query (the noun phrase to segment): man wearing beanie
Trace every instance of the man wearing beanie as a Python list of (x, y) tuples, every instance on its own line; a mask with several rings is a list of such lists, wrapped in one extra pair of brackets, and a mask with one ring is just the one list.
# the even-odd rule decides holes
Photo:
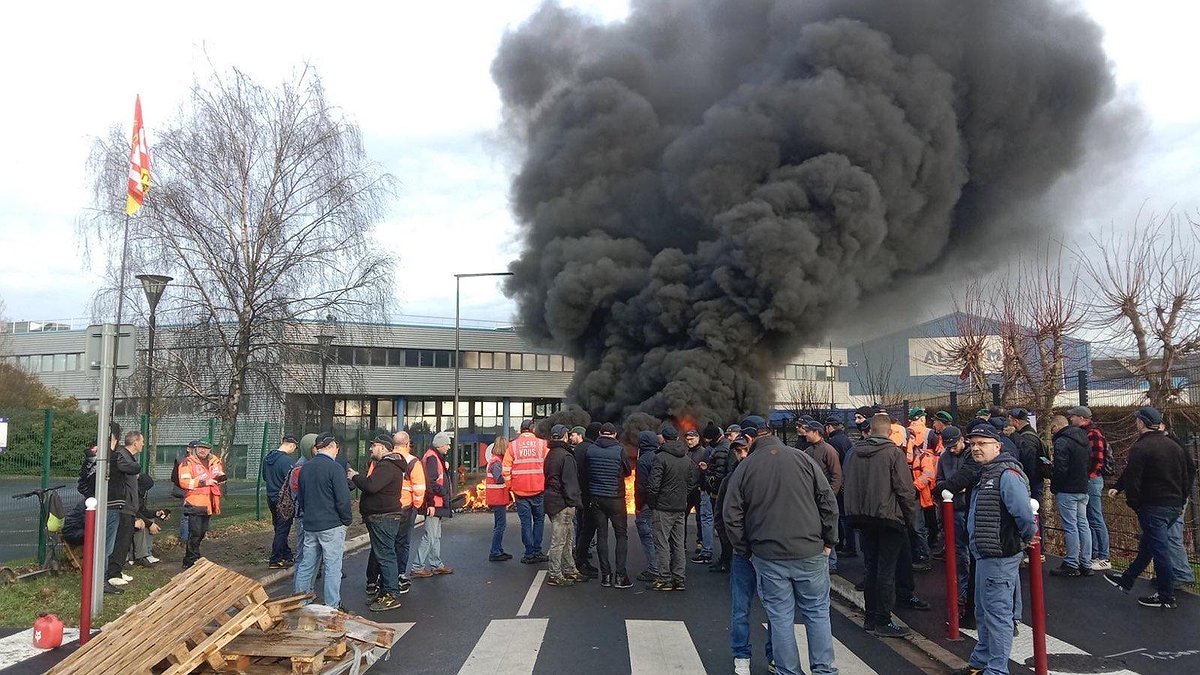
[(551, 520), (552, 534), (548, 564), (548, 584), (552, 586), (571, 586), (577, 581), (586, 580), (576, 568), (573, 557), (574, 522), (575, 512), (581, 501), (575, 460), (567, 446), (568, 427), (559, 424), (552, 427), (544, 464), (545, 480), (545, 509)]
[(720, 428), (710, 421), (702, 433), (703, 440), (709, 447), (709, 459), (706, 470), (702, 479), (703, 487), (706, 491), (713, 506), (713, 529), (721, 546), (720, 556), (709, 568), (709, 572), (726, 573), (730, 570), (732, 548), (725, 531), (717, 501), (721, 485), (735, 463), (736, 458), (731, 451), (730, 439), (723, 435)]
[(443, 563), (441, 556), (441, 539), (442, 519), (452, 517), (451, 505), (450, 482), (445, 454), (449, 450), (452, 440), (450, 434), (443, 430), (434, 436), (431, 446), (421, 459), (426, 479), (426, 487), (423, 511), (425, 518), (423, 532), (409, 576), (413, 578), (427, 578), (432, 576), (453, 573), (453, 569)]
[[(365, 475), (359, 473), (352, 468), (348, 469), (347, 475), (361, 492), (360, 510), (370, 538), (371, 554), (379, 568), (376, 595), (369, 607), (371, 611), (383, 611), (400, 608), (399, 577), (400, 571), (396, 553), (396, 538), (405, 520), (405, 514), (400, 500), (406, 468), (404, 458), (394, 451), (392, 438), (384, 433), (373, 440), (370, 447), (371, 462)], [(371, 589), (368, 583), (368, 596)]]
[(1140, 605), (1154, 608), (1175, 609), (1175, 581), (1168, 542), (1170, 528), (1182, 515), (1182, 509), (1191, 492), (1197, 469), (1191, 457), (1163, 431), (1163, 416), (1156, 408), (1144, 407), (1135, 412), (1135, 425), (1140, 438), (1130, 447), (1126, 468), (1109, 494), (1112, 498), (1124, 490), (1128, 506), (1137, 513), (1141, 534), (1137, 556), (1123, 574), (1108, 573), (1104, 577), (1112, 584), (1128, 594), (1137, 579), (1150, 563), (1154, 561), (1156, 594), (1137, 599)]
[(599, 570), (590, 563), (590, 550), (593, 546), (596, 534), (595, 520), (591, 517), (592, 506), (592, 497), (589, 484), (590, 480), (586, 455), (596, 442), (602, 425), (598, 422), (590, 422), (585, 429), (582, 442), (575, 447), (574, 451), (579, 477), (581, 496), (581, 505), (576, 515), (577, 524), (574, 548), (576, 566), (582, 575), (592, 578), (598, 577)]
[(647, 587), (659, 591), (685, 591), (686, 560), (685, 555), (685, 522), (689, 495), (699, 483), (699, 469), (688, 456), (684, 444), (679, 441), (677, 430), (669, 423), (664, 425), (661, 434), (665, 442), (656, 454), (646, 488), (646, 499), (653, 512), (654, 546), (656, 555), (659, 578)]

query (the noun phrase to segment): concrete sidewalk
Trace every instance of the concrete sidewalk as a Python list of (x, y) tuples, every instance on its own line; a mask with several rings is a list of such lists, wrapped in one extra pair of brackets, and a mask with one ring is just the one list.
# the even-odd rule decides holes
[[(1186, 592), (1177, 593), (1178, 608), (1173, 610), (1150, 609), (1137, 604), (1137, 596), (1153, 593), (1147, 580), (1139, 580), (1129, 595), (1106, 583), (1101, 572), (1087, 578), (1058, 578), (1049, 576), (1049, 570), (1060, 565), (1060, 559), (1048, 556), (1043, 567), (1049, 662), (1051, 673), (1140, 673), (1144, 675), (1171, 675), (1200, 672), (1200, 598)], [(974, 646), (973, 633), (965, 632), (958, 642), (947, 640), (945, 571), (941, 561), (934, 561), (933, 571), (915, 573), (917, 596), (933, 605), (932, 611), (897, 610), (898, 617), (919, 635), (911, 641), (948, 667), (962, 667)], [(1032, 651), (1028, 569), (1021, 569), (1023, 597), (1023, 625), (1015, 641), (1010, 666), (1013, 673), (1032, 672)], [(863, 599), (852, 587), (863, 579), (862, 557), (846, 558), (839, 556), (839, 572), (834, 577), (834, 590), (861, 610)]]

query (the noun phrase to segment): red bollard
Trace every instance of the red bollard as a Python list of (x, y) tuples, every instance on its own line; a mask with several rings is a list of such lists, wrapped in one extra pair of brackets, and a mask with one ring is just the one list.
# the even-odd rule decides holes
[(92, 596), (94, 580), (92, 575), (93, 567), (92, 562), (94, 554), (95, 543), (96, 511), (97, 501), (94, 497), (90, 497), (86, 500), (85, 523), (84, 552), (81, 563), (82, 587), (80, 613), (79, 642), (81, 646), (87, 643), (90, 638), (90, 631), (92, 604)]
[(953, 503), (953, 494), (947, 490), (942, 490), (943, 508), (944, 544), (945, 555), (944, 562), (947, 594), (948, 630), (948, 639), (953, 640), (960, 640), (960, 635), (957, 570), (956, 558), (957, 554), (956, 547), (955, 517)]
[[(1029, 567), (1031, 606), (1031, 620), (1033, 632), (1034, 664), (1036, 675), (1048, 675), (1048, 660), (1047, 656), (1045, 614), (1042, 560), (1042, 544), (1040, 538), (1029, 549)], [(1031, 504), (1034, 514), (1036, 525), (1040, 520), (1040, 503), (1035, 499), (1030, 499)]]

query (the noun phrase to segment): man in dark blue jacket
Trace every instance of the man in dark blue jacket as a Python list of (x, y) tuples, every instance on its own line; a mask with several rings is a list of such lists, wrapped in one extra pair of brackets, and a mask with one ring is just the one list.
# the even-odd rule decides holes
[(344, 554), (346, 528), (353, 522), (347, 470), (336, 461), (339, 451), (339, 444), (333, 434), (326, 432), (318, 436), (314, 444), (314, 455), (299, 472), (298, 511), (303, 511), (302, 522), (304, 530), (304, 552), (295, 576), (294, 591), (301, 594), (311, 591), (318, 562), (324, 562), (324, 577), (323, 598), (324, 604), (331, 607), (340, 607), (341, 568)]
[(1088, 493), (1088, 473), (1091, 457), (1091, 450), (1086, 431), (1079, 427), (1071, 426), (1065, 416), (1057, 415), (1050, 420), (1050, 429), (1053, 436), (1053, 465), (1051, 470), (1050, 485), (1059, 513), (1063, 529), (1066, 552), (1060, 567), (1050, 571), (1051, 576), (1070, 577), (1091, 576), (1091, 530), (1087, 517)]
[[(632, 584), (626, 570), (628, 518), (626, 512), (624, 479), (633, 471), (633, 465), (624, 448), (617, 440), (618, 428), (610, 422), (605, 422), (601, 428), (599, 437), (594, 445), (587, 450), (589, 492), (592, 496), (592, 516), (596, 527), (597, 545), (602, 587), (631, 588)], [(615, 577), (614, 567), (610, 565), (607, 546), (609, 524), (615, 533)]]
[(640, 431), (638, 437), (639, 453), (636, 466), (635, 479), (635, 506), (636, 512), (635, 523), (647, 560), (647, 568), (636, 577), (641, 581), (652, 582), (658, 579), (657, 558), (654, 539), (652, 510), (647, 499), (647, 486), (655, 461), (656, 452), (660, 446), (659, 435), (652, 431)]
[(286, 519), (280, 517), (277, 511), (280, 490), (286, 485), (288, 475), (295, 462), (295, 456), (298, 446), (297, 438), (289, 434), (282, 437), (279, 448), (268, 453), (264, 459), (261, 473), (267, 493), (269, 509), (271, 513), (274, 530), (274, 534), (269, 562), (270, 568), (287, 568), (293, 565), (293, 554), (288, 544), (294, 514)]
[[(846, 460), (846, 455), (854, 444), (846, 432), (842, 420), (835, 416), (830, 415), (824, 421), (826, 433), (826, 442), (836, 450), (838, 457), (839, 465), (844, 467)], [(844, 514), (843, 495), (839, 489), (836, 496), (839, 507), (839, 545), (835, 548), (836, 552), (844, 557), (857, 557), (857, 549), (853, 532)]]

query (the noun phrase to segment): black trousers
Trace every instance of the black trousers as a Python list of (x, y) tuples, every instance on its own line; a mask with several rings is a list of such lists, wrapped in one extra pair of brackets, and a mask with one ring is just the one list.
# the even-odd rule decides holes
[[(895, 598), (910, 599), (915, 593), (915, 581), (912, 568), (911, 540), (906, 536), (898, 554), (895, 567)], [(864, 568), (870, 566), (873, 555), (861, 542), (865, 535), (861, 528), (855, 528), (861, 546), (864, 564)]]
[(876, 525), (868, 525), (860, 528), (862, 538), (861, 542), (866, 565), (865, 594), (865, 620), (868, 624), (878, 626), (885, 625), (890, 622), (896, 595), (896, 577), (897, 565), (902, 549), (906, 549), (905, 541), (908, 535), (906, 530)]
[(587, 507), (582, 510), (584, 514), (581, 521), (581, 527), (577, 535), (574, 552), (575, 560), (577, 568), (590, 567), (590, 558), (589, 551), (592, 541), (596, 538), (597, 530), (595, 511), (596, 498), (589, 498)]
[(209, 528), (210, 516), (206, 514), (184, 514), (188, 521), (188, 538), (184, 557), (182, 563), (184, 569), (189, 568), (195, 564), (201, 556), (200, 551), (201, 544)]
[(122, 512), (119, 517), (118, 526), (113, 551), (107, 562), (105, 579), (121, 577), (125, 562), (128, 558), (133, 541), (135, 515)]
[(619, 576), (627, 576), (628, 516), (625, 509), (625, 501), (622, 497), (608, 498), (593, 497), (592, 519), (596, 530), (598, 559), (601, 574), (614, 574), (614, 567), (610, 565), (608, 549), (608, 529), (611, 524), (615, 537), (615, 574)]
[(732, 546), (725, 528), (722, 515), (723, 506), (723, 502), (719, 502), (716, 495), (709, 495), (713, 505), (713, 517), (714, 531), (716, 532), (720, 545), (719, 564), (730, 567), (732, 559)]
[[(393, 542), (393, 546), (398, 563), (399, 576), (402, 576), (407, 569), (408, 545), (408, 538), (407, 533), (411, 531), (409, 525), (411, 521), (407, 514), (410, 509), (406, 509), (394, 518), (401, 521)], [(366, 583), (379, 583), (381, 568), (373, 546), (370, 551), (366, 569)]]

